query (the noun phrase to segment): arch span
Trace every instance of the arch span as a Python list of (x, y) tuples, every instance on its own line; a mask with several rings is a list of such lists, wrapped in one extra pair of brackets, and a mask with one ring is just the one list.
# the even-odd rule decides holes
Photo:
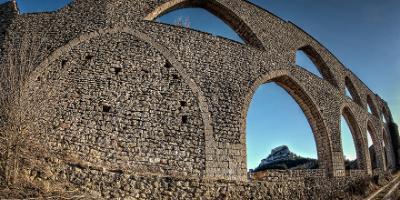
[(337, 88), (338, 88), (338, 84), (336, 79), (328, 66), (319, 53), (310, 45), (306, 45), (301, 47), (297, 50), (303, 51), (314, 64), (315, 65), (322, 76), (322, 77), (330, 83)]
[(222, 20), (227, 24), (234, 30), (235, 30), (245, 43), (251, 45), (260, 49), (265, 49), (262, 43), (255, 33), (251, 29), (242, 19), (231, 10), (225, 6), (218, 2), (214, 0), (171, 0), (159, 6), (152, 12), (147, 15), (144, 19), (151, 21), (155, 20), (156, 18), (165, 14), (172, 11), (183, 8), (194, 7), (198, 7), (203, 8), (210, 12)]
[[(246, 123), (247, 113), (253, 96), (257, 88), (266, 83), (274, 82), (280, 86), (288, 92), (301, 108), (308, 121), (313, 133), (316, 142), (319, 166), (319, 168), (324, 169), (327, 174), (333, 174), (333, 164), (331, 143), (326, 124), (325, 123), (318, 108), (311, 97), (303, 88), (295, 78), (291, 76), (290, 72), (285, 70), (278, 70), (276, 71), (270, 72), (259, 77), (252, 85), (249, 92), (245, 98), (245, 104), (242, 110), (242, 114), (241, 141), (246, 145)], [(245, 157), (243, 162), (246, 163), (246, 159)]]
[[(377, 169), (385, 170), (384, 160), (384, 157), (382, 149), (382, 143), (380, 139), (379, 134), (374, 126), (370, 120), (368, 120), (367, 123), (367, 133), (368, 131), (370, 135), (373, 143), (373, 147), (375, 155), (375, 164)], [(373, 163), (371, 160), (370, 164), (372, 165)], [(372, 157), (370, 154), (370, 158)], [(373, 169), (372, 167), (371, 165), (371, 169)]]
[(388, 110), (384, 104), (382, 107), (382, 112), (381, 110), (383, 117), (384, 118), (385, 118), (386, 123), (390, 123), (392, 121), (391, 116), (391, 115), (388, 111)]
[(351, 134), (352, 135), (356, 150), (357, 160), (358, 169), (369, 169), (367, 168), (366, 159), (366, 152), (367, 146), (360, 128), (352, 110), (347, 106), (347, 105), (343, 107), (341, 112), (349, 127)]
[(373, 114), (375, 116), (379, 118), (379, 115), (376, 105), (373, 100), (371, 96), (371, 95), (368, 94), (367, 97), (367, 105), (371, 110), (371, 114)]
[(390, 135), (386, 134), (389, 132), (385, 129), (387, 128), (385, 126), (382, 130), (383, 138), (383, 148), (382, 148), (384, 152), (385, 157), (386, 170), (393, 169), (395, 168), (395, 163), (393, 155), (394, 155), (392, 141)]
[(359, 105), (363, 107), (362, 104), (363, 106), (361, 99), (360, 95), (359, 95), (358, 91), (351, 80), (347, 75), (345, 78), (345, 86), (348, 90), (349, 91), (352, 98), (354, 102), (355, 102)]
[[(70, 51), (74, 47), (80, 44), (85, 41), (107, 34), (112, 33), (127, 33), (132, 35), (149, 44), (156, 49), (167, 59), (167, 63), (176, 68), (182, 77), (182, 78), (186, 83), (197, 98), (198, 100), (204, 125), (206, 157), (213, 152), (213, 148), (215, 147), (215, 143), (213, 133), (213, 129), (211, 125), (211, 116), (208, 105), (206, 101), (205, 97), (200, 88), (189, 76), (185, 69), (177, 59), (170, 53), (168, 49), (154, 41), (149, 37), (144, 34), (131, 29), (128, 27), (115, 27), (113, 28), (108, 28), (99, 30), (94, 32), (82, 34), (81, 36), (70, 41), (70, 42), (56, 50), (48, 57), (41, 63), (38, 66), (35, 71), (33, 71), (29, 79), (25, 83), (24, 87), (28, 87), (30, 82), (31, 84), (33, 82), (51, 67), (49, 64), (58, 59), (62, 55)], [(213, 165), (210, 160), (206, 160), (205, 174), (203, 178), (208, 178), (212, 175), (209, 170)]]

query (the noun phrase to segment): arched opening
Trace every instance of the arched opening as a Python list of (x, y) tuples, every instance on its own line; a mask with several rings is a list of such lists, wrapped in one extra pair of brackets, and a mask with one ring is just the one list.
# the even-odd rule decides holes
[(389, 143), (387, 134), (384, 128), (383, 131), (383, 136), (382, 147), (384, 155), (384, 159), (385, 165), (388, 170), (389, 166), (389, 162), (388, 158), (389, 150), (389, 144), (391, 143)]
[(382, 114), (381, 112), (382, 116), (382, 119), (384, 123), (387, 123), (391, 121), (390, 114), (386, 111), (388, 111), (385, 106), (382, 106)]
[[(244, 108), (242, 115), (244, 120), (248, 119), (247, 116), (251, 100), (253, 99), (254, 93), (257, 89), (261, 88), (260, 91), (262, 91), (263, 85), (273, 82), (285, 90), (292, 97), (288, 99), (293, 98), (302, 111), (303, 115), (305, 115), (309, 125), (305, 125), (305, 127), (310, 126), (314, 137), (311, 143), (316, 144), (317, 154), (318, 162), (317, 160), (318, 168), (318, 173), (312, 173), (311, 176), (315, 176), (316, 174), (320, 174), (324, 175), (325, 173), (332, 174), (333, 165), (332, 160), (331, 145), (325, 124), (318, 109), (309, 96), (297, 82), (284, 71), (279, 71), (273, 72), (264, 75), (255, 81), (248, 94), (245, 101), (247, 105)], [(248, 140), (249, 138), (250, 130), (246, 128), (246, 123), (244, 121), (243, 132), (246, 136), (243, 136)], [(293, 125), (285, 119), (280, 122), (284, 126), (290, 126)], [(264, 154), (264, 159), (269, 152), (265, 152), (265, 147), (261, 150)], [(264, 115), (269, 115), (274, 118), (274, 113), (264, 113)], [(264, 104), (270, 103), (268, 101), (261, 102)], [(287, 149), (284, 147), (282, 148), (278, 148), (278, 150)], [(276, 143), (278, 147), (282, 143)], [(268, 138), (271, 139), (277, 135)], [(252, 145), (246, 142), (248, 146)], [(281, 107), (282, 110), (287, 108)], [(296, 140), (296, 144), (300, 143)], [(252, 167), (250, 163), (249, 168)], [(309, 145), (310, 141), (306, 144)], [(282, 126), (278, 127), (282, 129)], [(246, 129), (249, 131), (246, 133)], [(269, 127), (267, 130), (270, 131)]]
[(157, 18), (155, 21), (173, 25), (180, 26), (191, 29), (209, 33), (213, 35), (224, 37), (241, 43), (243, 44), (244, 42), (242, 38), (228, 25), (222, 20), (211, 13), (205, 9), (201, 8), (182, 8), (167, 13)]
[(372, 110), (370, 104), (368, 102), (367, 107), (367, 109), (368, 113), (372, 114)]
[(297, 65), (307, 70), (321, 78), (325, 79), (326, 80), (336, 87), (338, 87), (338, 86), (337, 82), (329, 68), (325, 62), (315, 49), (311, 46), (309, 44), (298, 49), (296, 53), (296, 65)]
[(379, 159), (381, 159), (382, 158), (378, 155), (379, 151), (377, 151), (379, 147), (379, 141), (376, 135), (376, 132), (371, 123), (372, 122), (368, 122), (367, 125), (367, 145), (370, 158), (371, 169), (373, 170), (379, 168)]
[(370, 95), (367, 95), (367, 102), (368, 112), (371, 114), (376, 115), (374, 116), (379, 117), (376, 107), (375, 107), (372, 99)]
[(377, 168), (377, 158), (375, 148), (371, 135), (370, 129), (368, 127), (367, 134), (367, 142), (368, 150), (370, 157), (371, 170), (372, 168), (373, 170)]
[(355, 87), (350, 79), (351, 78), (345, 77), (345, 92), (346, 96), (350, 97), (352, 100), (361, 106), (362, 104), (361, 99)]
[(386, 118), (384, 113), (382, 112), (381, 114), (382, 122), (386, 124), (387, 122)]
[[(175, 10), (186, 8), (201, 8), (206, 10), (214, 15), (220, 19), (232, 28), (239, 36), (241, 40), (245, 43), (256, 47), (262, 49), (264, 49), (262, 42), (261, 42), (250, 28), (242, 19), (229, 9), (223, 5), (216, 1), (212, 0), (172, 0), (163, 4), (158, 7), (144, 18), (146, 20), (152, 21), (157, 19), (159, 17)], [(210, 30), (205, 30), (206, 32), (210, 32)], [(208, 22), (205, 24), (209, 26)], [(221, 33), (216, 35), (222, 35)], [(182, 18), (185, 19), (185, 17)]]
[(365, 169), (365, 165), (364, 162), (365, 160), (362, 152), (363, 146), (361, 141), (363, 141), (362, 135), (360, 130), (357, 124), (357, 122), (354, 116), (349, 108), (345, 107), (342, 111), (341, 124), (340, 123), (341, 131), (341, 140), (343, 153), (345, 162), (344, 160), (345, 169), (348, 170)]
[[(42, 73), (47, 72), (44, 74), (51, 72), (66, 70), (70, 71), (69, 67), (73, 64), (80, 69), (79, 71), (77, 70), (73, 70), (75, 76), (82, 70), (88, 70), (88, 68), (82, 66), (94, 64), (87, 62), (87, 59), (99, 59), (90, 54), (86, 54), (88, 51), (97, 54), (106, 49), (104, 53), (105, 54), (121, 53), (122, 52), (107, 46), (107, 45), (116, 43), (108, 43), (103, 41), (110, 41), (111, 39), (115, 39), (113, 34), (118, 33), (120, 34), (116, 37), (118, 41), (122, 45), (132, 44), (137, 42), (142, 43), (129, 48), (121, 48), (131, 50), (131, 53), (137, 48), (146, 48), (145, 51), (141, 50), (129, 55), (135, 57), (127, 60), (141, 59), (139, 56), (143, 56), (143, 51), (148, 53), (162, 59), (143, 64), (144, 65), (153, 67), (148, 68), (141, 65), (131, 67), (123, 65), (119, 62), (110, 58), (117, 58), (118, 56), (107, 56), (100, 58), (100, 59), (107, 58), (103, 63), (110, 63), (101, 67), (109, 68), (105, 70), (99, 70), (96, 72), (111, 74), (116, 77), (121, 76), (129, 76), (126, 70), (139, 72), (140, 76), (135, 79), (129, 81), (139, 81), (142, 79), (168, 79), (173, 84), (173, 94), (172, 95), (166, 92), (160, 92), (161, 96), (166, 96), (169, 98), (163, 98), (162, 101), (153, 101), (159, 104), (165, 104), (166, 101), (173, 101), (167, 109), (162, 109), (162, 111), (171, 112), (171, 106), (187, 107), (184, 109), (179, 109), (181, 115), (182, 114), (182, 120), (187, 122), (180, 127), (196, 125), (195, 126), (199, 125), (199, 127), (194, 129), (192, 128), (185, 128), (190, 132), (195, 131), (198, 133), (196, 137), (200, 138), (199, 142), (194, 149), (197, 149), (195, 154), (201, 154), (200, 159), (195, 159), (198, 161), (188, 163), (186, 159), (185, 163), (196, 165), (201, 162), (213, 162), (208, 160), (202, 159), (205, 155), (206, 158), (210, 153), (203, 153), (199, 150), (199, 146), (205, 145), (205, 149), (212, 149), (210, 143), (214, 142), (212, 137), (211, 122), (210, 115), (206, 101), (204, 99), (204, 95), (195, 83), (189, 77), (183, 68), (181, 64), (177, 61), (175, 57), (171, 55), (167, 48), (159, 44), (144, 34), (128, 28), (114, 27), (116, 28), (105, 29), (99, 34), (94, 34), (94, 32), (82, 34), (79, 38), (84, 38), (77, 42), (74, 40), (58, 49), (47, 57), (45, 61), (40, 64), (35, 71), (32, 72), (32, 76), (29, 78), (33, 83), (37, 78), (38, 76), (43, 77)], [(119, 105), (113, 105), (107, 104), (101, 99), (96, 98), (89, 101), (93, 102), (102, 101), (88, 110), (84, 110), (85, 113), (90, 111), (89, 115), (114, 115), (116, 106), (120, 111), (122, 107), (128, 106), (127, 110), (132, 110), (139, 106), (140, 106), (139, 110), (143, 111), (145, 105), (147, 107), (151, 104), (132, 104), (116, 103)], [(181, 121), (180, 116), (175, 112), (173, 117), (171, 115), (165, 116), (157, 114), (153, 115), (160, 119), (160, 120), (148, 115), (145, 117), (160, 123), (164, 126), (169, 126), (165, 121), (171, 122), (167, 119), (172, 117), (175, 121)], [(209, 172), (209, 168), (204, 168), (204, 164), (199, 164), (203, 167), (200, 170), (205, 172), (193, 173), (203, 177), (211, 177), (213, 174)], [(95, 51), (85, 48), (80, 48), (80, 45), (89, 42), (95, 41)], [(134, 93), (139, 87), (126, 90), (131, 94), (137, 95), (139, 93), (142, 95), (152, 95), (147, 91), (142, 90), (142, 91)], [(178, 162), (172, 163), (163, 162), (162, 165), (178, 165), (184, 168), (184, 170), (195, 170), (193, 166), (185, 167)], [(130, 146), (130, 151), (123, 151), (124, 157), (126, 152), (135, 152), (131, 149), (140, 147), (140, 145), (147, 145), (142, 143), (139, 145), (127, 145), (119, 146), (118, 150), (121, 150), (121, 148)], [(72, 95), (75, 99), (83, 92), (78, 90), (77, 93), (71, 92), (67, 95), (59, 95), (58, 97), (68, 98)], [(157, 130), (145, 135), (148, 137), (157, 137), (150, 142), (152, 143), (159, 139), (157, 134), (162, 133)], [(36, 87), (37, 85), (28, 84), (24, 86), (24, 90), (31, 91), (43, 87)], [(64, 93), (69, 90), (75, 90), (79, 84), (84, 84), (82, 81), (77, 84), (73, 84), (74, 87), (68, 87), (67, 82), (62, 83), (66, 85), (68, 90), (60, 90)], [(154, 163), (154, 159), (148, 156), (155, 156), (164, 157), (159, 153), (149, 153), (145, 159), (148, 160), (153, 160), (148, 163)], [(138, 168), (145, 169), (138, 165), (146, 165), (146, 162), (143, 161), (138, 164), (128, 164), (127, 167)], [(193, 104), (198, 108), (188, 116), (183, 113), (185, 109), (192, 110)], [(171, 75), (167, 76), (150, 75), (158, 70), (170, 71), (166, 73), (164, 72), (160, 74)], [(143, 87), (146, 88), (160, 90), (171, 90), (171, 87), (154, 87), (156, 88)], [(175, 152), (175, 156), (181, 157), (185, 151), (183, 148), (178, 148), (181, 152), (178, 156)], [(121, 98), (126, 101), (128, 96), (114, 96), (111, 98)], [(102, 92), (106, 87), (115, 87), (119, 85), (117, 84), (108, 85), (102, 88)], [(181, 90), (182, 87), (185, 92), (177, 95), (177, 89)], [(119, 78), (115, 79), (113, 78), (107, 78), (107, 81), (115, 81), (121, 79)], [(115, 115), (119, 118), (125, 117), (126, 113)], [(128, 126), (139, 126), (140, 130), (140, 123), (133, 123)], [(70, 124), (62, 123), (61, 122), (60, 127), (66, 126), (70, 127)], [(147, 123), (149, 122), (142, 116), (137, 119), (143, 120)], [(129, 162), (137, 162), (140, 159), (130, 159)], [(126, 129), (122, 128), (118, 130), (127, 134)], [(166, 83), (163, 81), (155, 81), (156, 84), (161, 84)], [(187, 144), (179, 143), (173, 145), (183, 145), (186, 149)], [(78, 80), (79, 79), (68, 79), (68, 82), (72, 82)], [(77, 62), (70, 60), (72, 54)], [(185, 139), (189, 138), (186, 136), (180, 137), (179, 140)], [(154, 168), (154, 164), (151, 170), (158, 170), (162, 168)], [(172, 152), (165, 151), (161, 154), (169, 154)], [(197, 119), (193, 120), (192, 114), (195, 114)], [(30, 98), (36, 98), (36, 96), (32, 96), (26, 93)], [(97, 83), (101, 83), (103, 84), (107, 82), (102, 81), (97, 81)], [(70, 109), (61, 109), (64, 111), (72, 111)], [(184, 172), (182, 174), (186, 173), (184, 176), (193, 174)], [(171, 131), (170, 126), (169, 128), (162, 129), (165, 130)], [(165, 170), (161, 172), (164, 174), (169, 173)], [(105, 80), (105, 76), (101, 76), (101, 80)], [(177, 134), (173, 134), (171, 138), (175, 138)], [(96, 83), (94, 88), (101, 86)], [(129, 35), (129, 40), (125, 40), (127, 35)], [(82, 61), (82, 56), (85, 56), (85, 61)], [(132, 84), (128, 84), (130, 88), (135, 85)], [(157, 147), (164, 148), (164, 146), (156, 145)], [(164, 131), (162, 136), (167, 136)], [(105, 145), (96, 143), (94, 146), (99, 145)], [(157, 150), (156, 148), (152, 148), (151, 151)], [(90, 98), (89, 94), (84, 98)], [(183, 94), (185, 93), (191, 93), (192, 95)], [(141, 156), (134, 154), (131, 158), (135, 156)], [(64, 66), (68, 64), (68, 69)], [(117, 87), (117, 91), (122, 88)], [(115, 95), (116, 88), (113, 89)], [(58, 121), (55, 117), (53, 121)], [(170, 166), (167, 170), (172, 170)], [(38, 102), (36, 101), (30, 101), (29, 103), (34, 102)], [(91, 112), (92, 108), (96, 111)], [(98, 39), (103, 37), (107, 39)], [(146, 46), (142, 44), (147, 42)], [(54, 78), (59, 76), (50, 76)], [(160, 105), (155, 107), (159, 109)], [(55, 93), (52, 95), (56, 95), (59, 93)], [(68, 117), (72, 117), (72, 115), (68, 115)], [(136, 142), (131, 140), (128, 142)], [(55, 129), (52, 126), (51, 130)], [(111, 135), (109, 133), (106, 137)], [(141, 131), (145, 132), (142, 128)], [(176, 174), (177, 170), (173, 173)], [(158, 62), (155, 64), (152, 62)], [(68, 100), (72, 102), (72, 99)], [(65, 104), (61, 105), (65, 107)], [(56, 108), (60, 110), (60, 107)], [(204, 131), (204, 134), (200, 133)], [(197, 139), (194, 139), (191, 143)], [(32, 90), (31, 86), (34, 87)]]
[(281, 87), (275, 83), (268, 83), (260, 86), (255, 92), (247, 114), (247, 137), (247, 165), (249, 169), (253, 169), (257, 172), (269, 169), (302, 169), (314, 169), (318, 168), (317, 157), (317, 153), (315, 141), (311, 128), (301, 108), (291, 96)]
[(345, 88), (345, 94), (346, 96), (351, 98), (352, 100), (353, 98), (347, 86)]
[(301, 67), (307, 70), (312, 73), (321, 78), (323, 78), (323, 77), (320, 72), (318, 68), (313, 62), (310, 58), (304, 51), (299, 49), (296, 53), (296, 65)]
[(357, 160), (356, 162), (357, 156), (356, 149), (354, 145), (354, 141), (352, 137), (351, 130), (343, 116), (341, 118), (341, 130), (342, 146), (345, 163), (345, 169), (348, 170), (353, 169), (357, 169), (358, 167)]

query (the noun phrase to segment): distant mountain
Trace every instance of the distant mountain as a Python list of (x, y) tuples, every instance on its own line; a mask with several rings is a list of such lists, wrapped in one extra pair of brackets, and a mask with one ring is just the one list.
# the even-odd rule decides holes
[(253, 170), (250, 171), (254, 172), (263, 171), (269, 169), (279, 169), (283, 170), (288, 169), (317, 169), (318, 167), (318, 163), (316, 159), (306, 158), (299, 156), (294, 153), (292, 153), (286, 145), (282, 145), (273, 149), (268, 157), (262, 160), (258, 167)]

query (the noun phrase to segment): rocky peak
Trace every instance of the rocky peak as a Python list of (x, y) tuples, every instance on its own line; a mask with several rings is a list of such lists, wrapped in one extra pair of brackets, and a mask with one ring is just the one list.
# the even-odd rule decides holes
[(286, 145), (281, 145), (283, 146), (279, 146), (271, 150), (271, 151), (270, 155), (266, 158), (262, 160), (260, 165), (264, 165), (273, 163), (285, 160), (293, 160), (298, 158), (300, 157), (293, 153), (292, 153)]
[(271, 169), (279, 169), (283, 170), (288, 169), (317, 169), (318, 167), (318, 162), (316, 159), (308, 158), (304, 158), (295, 154), (296, 153), (292, 153), (286, 145), (282, 145), (272, 149), (270, 155), (266, 158), (262, 160), (258, 167), (253, 170), (252, 168), (249, 172), (256, 172)]

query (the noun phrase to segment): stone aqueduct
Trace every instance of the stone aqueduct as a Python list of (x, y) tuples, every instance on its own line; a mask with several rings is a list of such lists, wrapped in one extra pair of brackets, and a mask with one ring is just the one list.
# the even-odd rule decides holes
[[(246, 1), (238, 0), (77, 0), (57, 12), (20, 15), (14, 1), (0, 6), (1, 84), (0, 130), (2, 138), (22, 138), (28, 141), (16, 152), (2, 151), (1, 180), (19, 179), (22, 173), (34, 180), (51, 183), (67, 182), (85, 191), (105, 197), (130, 196), (136, 191), (140, 198), (169, 195), (159, 192), (165, 190), (164, 181), (168, 179), (174, 195), (182, 195), (179, 190), (193, 198), (198, 194), (216, 198), (223, 193), (233, 198), (241, 196), (264, 196), (267, 189), (275, 198), (299, 198), (326, 190), (340, 190), (341, 183), (348, 183), (356, 177), (386, 173), (397, 169), (399, 165), (398, 138), (397, 127), (392, 118), (387, 103), (374, 93), (321, 44), (298, 27)], [(255, 90), (266, 82), (275, 82), (284, 88), (297, 102), (304, 112), (312, 128), (317, 146), (320, 169), (315, 174), (322, 185), (311, 194), (305, 192), (307, 182), (291, 177), (286, 181), (249, 181), (246, 169), (246, 120), (247, 110)], [(182, 7), (202, 7), (221, 18), (236, 31), (247, 44), (242, 44), (201, 32), (154, 22), (155, 17)], [(340, 134), (340, 119), (342, 115), (347, 119), (355, 141), (359, 170), (345, 171)], [(319, 69), (323, 79), (295, 65), (296, 50), (303, 50)], [(378, 168), (372, 171), (367, 142), (367, 129), (372, 135)], [(146, 189), (133, 184), (126, 190), (112, 184), (117, 180), (129, 186), (129, 181), (146, 182), (153, 191), (150, 195)], [(30, 162), (21, 163), (15, 170), (15, 163), (23, 157), (27, 151)], [(349, 89), (353, 99), (345, 96), (345, 86)], [(54, 177), (34, 177), (47, 172)], [(284, 187), (283, 191), (275, 191), (275, 187)], [(196, 188), (200, 191), (188, 192), (189, 188)], [(1, 140), (3, 148), (7, 146), (6, 140)], [(186, 189), (179, 182), (190, 185)], [(35, 169), (42, 172), (32, 175)], [(372, 114), (366, 109), (369, 104)], [(324, 184), (332, 187), (322, 188)], [(9, 173), (13, 169), (18, 173)]]

